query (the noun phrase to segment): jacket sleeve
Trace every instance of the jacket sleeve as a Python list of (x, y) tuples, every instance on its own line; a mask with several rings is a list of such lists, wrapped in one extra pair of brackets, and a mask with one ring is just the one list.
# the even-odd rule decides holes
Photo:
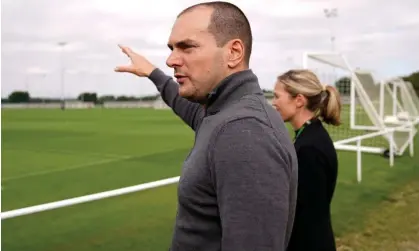
[(150, 74), (149, 78), (155, 85), (160, 93), (163, 100), (174, 112), (177, 115), (187, 124), (194, 130), (198, 128), (201, 121), (204, 115), (204, 108), (200, 104), (191, 102), (179, 96), (178, 92), (179, 88), (177, 83), (171, 77), (166, 75), (162, 70), (157, 68)]
[(281, 251), (285, 250), (287, 225), (289, 217), (289, 171), (290, 167), (286, 160), (286, 149), (279, 149), (279, 144), (271, 129), (252, 118), (247, 118), (230, 122), (222, 128), (215, 138), (210, 157), (211, 173), (217, 194), (221, 219), (222, 235), (221, 251), (252, 251), (256, 250), (260, 251), (271, 250)]

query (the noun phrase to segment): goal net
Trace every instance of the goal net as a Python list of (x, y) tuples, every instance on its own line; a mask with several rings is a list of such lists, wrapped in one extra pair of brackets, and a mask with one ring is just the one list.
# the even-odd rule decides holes
[(388, 80), (388, 84), (387, 86), (388, 90), (391, 94), (396, 96), (400, 103), (397, 104), (397, 107), (394, 107), (395, 112), (400, 105), (404, 111), (395, 115), (399, 117), (397, 118), (407, 120), (414, 121), (419, 119), (419, 99), (411, 83), (410, 82), (406, 82), (399, 78)]
[(413, 87), (412, 83), (407, 81), (404, 82), (406, 91), (411, 94), (412, 102), (412, 103), (416, 109), (418, 117), (419, 117), (419, 99), (418, 95)]

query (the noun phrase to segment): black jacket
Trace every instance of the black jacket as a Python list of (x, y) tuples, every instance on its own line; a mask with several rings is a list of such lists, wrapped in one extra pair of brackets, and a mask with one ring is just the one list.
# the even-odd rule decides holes
[(311, 124), (307, 125), (295, 140), (295, 146), (297, 154), (299, 167), (298, 176), (298, 188), (297, 203), (295, 219), (290, 242), (287, 251), (336, 251), (334, 236), (331, 221), (330, 207), (336, 184), (338, 166), (337, 155), (332, 141), (328, 133), (323, 126), (321, 120), (314, 120)]

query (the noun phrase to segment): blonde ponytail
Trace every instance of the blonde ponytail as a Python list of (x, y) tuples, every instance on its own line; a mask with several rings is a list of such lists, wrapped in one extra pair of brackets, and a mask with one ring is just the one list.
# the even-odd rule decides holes
[(339, 92), (332, 86), (326, 86), (326, 96), (323, 101), (322, 107), (320, 113), (320, 115), (325, 123), (330, 124), (337, 126), (341, 125), (340, 112), (341, 114), (341, 104)]

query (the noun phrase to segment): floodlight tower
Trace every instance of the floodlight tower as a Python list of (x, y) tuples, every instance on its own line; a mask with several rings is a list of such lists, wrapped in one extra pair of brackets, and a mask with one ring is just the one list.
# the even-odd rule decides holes
[[(329, 19), (337, 18), (338, 14), (338, 9), (336, 8), (332, 8), (330, 9), (324, 9), (324, 13), (326, 18)], [(330, 21), (330, 25), (329, 27), (331, 35), (330, 39), (331, 41), (332, 51), (336, 50), (335, 49), (335, 36), (333, 26), (333, 20)]]
[(29, 89), (30, 81), (30, 77), (33, 76), (40, 76), (42, 80), (43, 79), (44, 79), (48, 73), (49, 72), (38, 67), (31, 67), (25, 70), (27, 71), (24, 72), (25, 78), (25, 82), (26, 90), (30, 95), (30, 87)]
[(64, 48), (67, 44), (67, 42), (59, 42), (58, 44), (61, 48), (61, 67), (60, 71), (61, 79), (60, 78), (61, 86), (61, 109), (64, 110), (65, 108), (64, 91), (64, 71), (65, 73), (64, 64)]

